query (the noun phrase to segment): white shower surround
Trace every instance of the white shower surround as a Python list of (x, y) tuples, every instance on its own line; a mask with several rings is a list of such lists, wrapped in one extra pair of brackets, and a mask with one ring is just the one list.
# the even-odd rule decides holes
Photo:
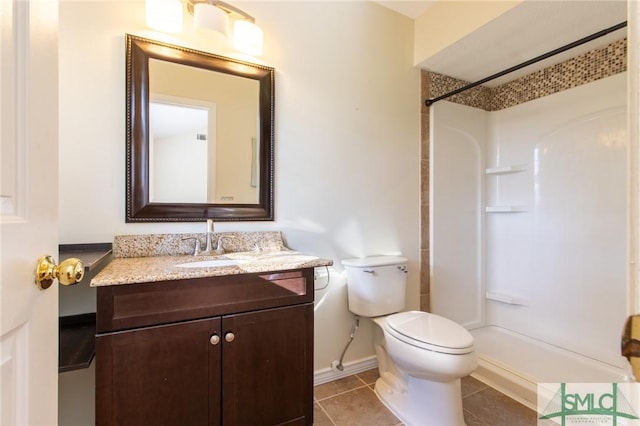
[(493, 113), (449, 102), (436, 103), (431, 109), (431, 278), (432, 310), (472, 329), (482, 361), (476, 376), (534, 408), (536, 382), (623, 381), (627, 366), (619, 353), (621, 333), (629, 306), (627, 284), (627, 77), (624, 73)]

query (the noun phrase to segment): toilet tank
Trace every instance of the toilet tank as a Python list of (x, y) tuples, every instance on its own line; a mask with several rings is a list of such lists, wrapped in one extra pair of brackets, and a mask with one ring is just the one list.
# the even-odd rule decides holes
[(347, 259), (343, 260), (342, 264), (345, 268), (347, 276), (348, 301), (349, 309), (354, 314), (366, 317), (375, 317), (401, 311), (404, 307), (405, 297), (407, 266), (407, 259), (400, 256), (374, 256), (365, 258)]

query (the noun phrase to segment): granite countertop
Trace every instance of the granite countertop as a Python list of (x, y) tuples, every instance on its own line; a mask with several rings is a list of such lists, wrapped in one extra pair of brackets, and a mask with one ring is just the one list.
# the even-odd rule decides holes
[[(90, 285), (94, 287), (196, 278), (289, 270), (314, 267), (329, 266), (333, 264), (332, 260), (324, 259), (294, 251), (285, 249), (274, 251), (258, 251), (234, 252), (221, 255), (171, 255), (140, 257), (127, 257), (115, 258), (99, 273), (92, 280)], [(181, 267), (176, 265), (192, 262), (197, 262), (215, 259), (239, 260), (240, 264), (226, 266), (204, 267)]]

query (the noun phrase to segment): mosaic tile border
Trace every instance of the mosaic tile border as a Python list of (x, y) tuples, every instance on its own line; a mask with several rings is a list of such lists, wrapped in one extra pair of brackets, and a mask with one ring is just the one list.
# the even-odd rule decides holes
[[(627, 39), (625, 38), (560, 63), (529, 74), (494, 88), (479, 86), (448, 98), (449, 101), (490, 111), (495, 111), (507, 108), (582, 85), (626, 71), (627, 65)], [(428, 71), (421, 72), (429, 75), (429, 97), (436, 97), (461, 87), (470, 82)]]

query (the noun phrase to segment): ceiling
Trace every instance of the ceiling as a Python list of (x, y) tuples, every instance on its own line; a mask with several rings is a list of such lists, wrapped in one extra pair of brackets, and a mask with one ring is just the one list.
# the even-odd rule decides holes
[(386, 1), (375, 1), (378, 3), (388, 8), (414, 19), (421, 15), (432, 5), (438, 1), (436, 0), (408, 1), (398, 0), (388, 0)]
[[(464, 80), (474, 82), (607, 28), (625, 21), (627, 12), (625, 0), (610, 0), (606, 1), (590, 0), (555, 0), (549, 1), (527, 0), (465, 37), (420, 63), (419, 67)], [(490, 82), (486, 86), (495, 86), (532, 72), (555, 64), (625, 37), (626, 27), (603, 37), (557, 55)], [(425, 12), (436, 1), (379, 1), (382, 5), (413, 18)]]

